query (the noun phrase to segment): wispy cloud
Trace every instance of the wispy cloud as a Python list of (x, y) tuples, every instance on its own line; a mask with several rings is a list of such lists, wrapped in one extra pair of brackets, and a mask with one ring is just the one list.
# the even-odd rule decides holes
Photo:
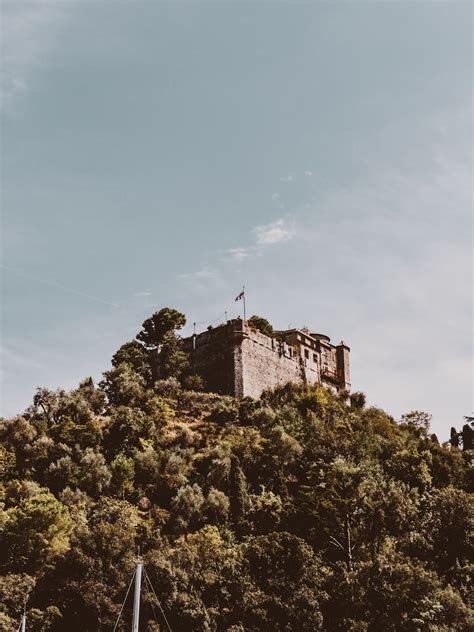
[(140, 291), (135, 293), (134, 292), (134, 297), (140, 298), (141, 297), (148, 297), (152, 296), (152, 293), (149, 291)]
[(288, 221), (282, 218), (268, 224), (255, 227), (253, 231), (255, 235), (257, 245), (262, 247), (269, 246), (289, 241), (294, 237), (295, 233), (294, 226), (290, 225)]
[(280, 181), (283, 183), (290, 183), (294, 181), (294, 176), (290, 174), (285, 176), (280, 177)]
[(313, 175), (313, 172), (309, 170), (305, 170), (304, 173), (305, 176), (310, 177)]
[(226, 257), (234, 261), (241, 262), (250, 258), (262, 256), (267, 248), (289, 241), (294, 238), (296, 233), (295, 229), (294, 222), (287, 218), (280, 218), (267, 224), (255, 226), (251, 232), (253, 238), (253, 242), (247, 246), (242, 246), (234, 247), (226, 251)]
[(232, 259), (238, 261), (242, 261), (248, 258), (253, 253), (254, 249), (246, 247), (238, 247), (234, 248), (228, 249), (228, 253)]
[(195, 271), (187, 273), (181, 273), (177, 277), (185, 280), (196, 280), (203, 281), (210, 280), (214, 281), (220, 279), (220, 273), (216, 269), (205, 267)]

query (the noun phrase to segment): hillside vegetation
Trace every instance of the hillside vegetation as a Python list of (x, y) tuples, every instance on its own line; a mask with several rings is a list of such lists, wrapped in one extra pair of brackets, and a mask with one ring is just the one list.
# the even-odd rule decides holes
[[(352, 396), (352, 404), (322, 387), (286, 386), (264, 394), (260, 400), (243, 400), (202, 392), (201, 380), (191, 374), (176, 331), (184, 324), (178, 312), (163, 310), (146, 321), (136, 340), (125, 344), (114, 356), (111, 369), (97, 387), (89, 377), (71, 392), (38, 389), (25, 414), (2, 422), (0, 455), (3, 493), (1, 557), (3, 611), (0, 615), (0, 631), (17, 630), (24, 599), (28, 595), (28, 632), (111, 632), (134, 571), (136, 552), (139, 545), (149, 576), (173, 631), (279, 631), (440, 632), (473, 630), (473, 620), (469, 604), (472, 549), (470, 508), (472, 432), (466, 423), (462, 433), (452, 432), (451, 444), (441, 446), (428, 429), (429, 416), (419, 411), (405, 415), (400, 424), (379, 408), (365, 408), (363, 394)], [(151, 632), (166, 629), (156, 596), (143, 590), (140, 630)], [(131, 602), (129, 598), (118, 630), (129, 630)], [(158, 370), (149, 360), (158, 357)]]

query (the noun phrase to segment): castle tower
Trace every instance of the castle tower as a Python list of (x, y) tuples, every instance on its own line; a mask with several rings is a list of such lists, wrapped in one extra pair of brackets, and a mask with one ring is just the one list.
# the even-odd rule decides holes
[(336, 351), (337, 371), (340, 378), (340, 389), (349, 392), (351, 387), (350, 381), (350, 377), (349, 358), (350, 349), (343, 341), (338, 345), (336, 347)]

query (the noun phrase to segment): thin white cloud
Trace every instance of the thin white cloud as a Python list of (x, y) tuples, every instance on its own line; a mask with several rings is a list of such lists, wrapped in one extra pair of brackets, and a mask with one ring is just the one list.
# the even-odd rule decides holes
[(287, 220), (281, 218), (268, 224), (255, 227), (253, 231), (255, 235), (257, 245), (263, 247), (269, 246), (289, 241), (294, 237), (295, 233), (294, 227), (289, 224)]
[(134, 297), (149, 297), (153, 294), (149, 291), (139, 291), (134, 294)]
[(228, 254), (229, 254), (231, 258), (237, 261), (243, 261), (243, 260), (248, 258), (252, 254), (253, 250), (252, 248), (238, 247), (234, 248), (232, 248), (228, 250)]
[(252, 230), (254, 243), (247, 246), (240, 246), (231, 248), (226, 251), (224, 259), (229, 259), (236, 262), (242, 262), (250, 258), (262, 256), (267, 248), (279, 244), (287, 242), (294, 238), (296, 233), (294, 223), (287, 218), (280, 218), (267, 224), (255, 226)]
[(219, 272), (212, 268), (206, 267), (192, 272), (179, 274), (177, 277), (186, 280), (198, 280), (202, 281), (211, 280), (219, 280), (220, 276)]
[(311, 177), (313, 174), (313, 172), (309, 170), (305, 170), (307, 171), (304, 171), (304, 175), (308, 177)]
[(280, 177), (280, 181), (284, 183), (290, 183), (294, 181), (294, 176), (290, 174), (290, 175)]

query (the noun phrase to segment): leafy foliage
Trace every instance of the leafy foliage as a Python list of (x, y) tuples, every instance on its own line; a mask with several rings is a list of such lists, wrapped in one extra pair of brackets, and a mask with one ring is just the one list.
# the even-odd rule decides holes
[(247, 320), (248, 324), (267, 336), (271, 336), (273, 332), (273, 327), (268, 320), (262, 317), (257, 315), (253, 315)]
[[(364, 394), (356, 394), (352, 402), (323, 388), (287, 385), (264, 394), (260, 400), (241, 400), (191, 390), (169, 375), (155, 382), (150, 378), (149, 347), (163, 345), (183, 322), (178, 313), (162, 312), (145, 327), (141, 339), (121, 346), (98, 389), (89, 377), (71, 392), (38, 389), (25, 414), (0, 422), (2, 492), (0, 564), (2, 568), (0, 630), (17, 629), (24, 596), (29, 595), (29, 631), (104, 632), (113, 628), (133, 571), (136, 546), (140, 546), (148, 572), (172, 629), (186, 631), (336, 631), (443, 632), (472, 630), (473, 619), (469, 604), (473, 566), (471, 492), (472, 429), (453, 430), (450, 443), (442, 445), (428, 433), (429, 415), (420, 411), (405, 414), (399, 425), (384, 411), (366, 406)], [(165, 629), (155, 596), (144, 592), (141, 625), (148, 631)], [(128, 630), (130, 619), (130, 599), (123, 610)]]
[(184, 315), (176, 310), (171, 308), (163, 308), (158, 312), (154, 313), (151, 317), (145, 320), (142, 326), (142, 330), (137, 335), (137, 340), (143, 343), (146, 348), (158, 348), (169, 334), (173, 333), (182, 328), (186, 323), (186, 319)]

